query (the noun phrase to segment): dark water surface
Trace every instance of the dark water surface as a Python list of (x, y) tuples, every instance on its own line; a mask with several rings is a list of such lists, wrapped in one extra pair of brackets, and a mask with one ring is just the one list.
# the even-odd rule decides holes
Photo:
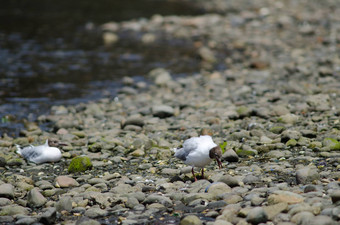
[(155, 14), (168, 15), (196, 15), (202, 12), (185, 1), (163, 0), (105, 0), (99, 1), (79, 0), (75, 1), (63, 0), (56, 1), (48, 0), (2, 0), (0, 10), (0, 137), (5, 133), (11, 136), (17, 136), (23, 127), (23, 119), (34, 120), (40, 115), (46, 113), (52, 105), (63, 104), (73, 104), (103, 97), (112, 97), (120, 86), (120, 78), (127, 76), (142, 80), (147, 72), (156, 67), (165, 67), (173, 74), (189, 74), (200, 69), (190, 43), (157, 43), (151, 46), (143, 46), (128, 37), (113, 48), (106, 48), (103, 44), (101, 33), (95, 29), (101, 24), (112, 21), (117, 22), (141, 17), (148, 18)]

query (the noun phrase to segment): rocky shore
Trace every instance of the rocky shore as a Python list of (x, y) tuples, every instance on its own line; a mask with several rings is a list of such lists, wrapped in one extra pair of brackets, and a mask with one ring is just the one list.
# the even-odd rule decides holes
[[(152, 84), (126, 77), (121, 81), (124, 85), (115, 96), (98, 101), (70, 106), (53, 106), (49, 115), (40, 116), (37, 122), (25, 124), (26, 129), (21, 131), (21, 137), (13, 138), (6, 136), (0, 138), (0, 224), (210, 224), (223, 225), (270, 224), (291, 225), (296, 224), (333, 225), (340, 223), (340, 70), (339, 50), (340, 36), (339, 3), (335, 1), (252, 1), (252, 5), (244, 1), (217, 1), (194, 1), (212, 13), (193, 17), (164, 16), (156, 15), (150, 19), (105, 24), (101, 27), (106, 45), (116, 45), (124, 35), (135, 37), (137, 43), (147, 45), (171, 43), (175, 40), (189, 43), (196, 47), (197, 55), (201, 61), (202, 69), (194, 75), (186, 77), (175, 77), (166, 69), (156, 68), (147, 75)], [(173, 157), (172, 148), (179, 147), (186, 138), (209, 133), (217, 144), (228, 142), (223, 157), (223, 168), (219, 169), (213, 162), (207, 167), (205, 173), (207, 178), (194, 182), (190, 168)], [(32, 164), (17, 156), (15, 145), (42, 144), (48, 138), (54, 138), (68, 144), (62, 148), (62, 160), (56, 163)], [(68, 166), (75, 156), (87, 156), (94, 166), (83, 172), (68, 173)], [(47, 122), (51, 124), (51, 131), (43, 131), (38, 125)]]

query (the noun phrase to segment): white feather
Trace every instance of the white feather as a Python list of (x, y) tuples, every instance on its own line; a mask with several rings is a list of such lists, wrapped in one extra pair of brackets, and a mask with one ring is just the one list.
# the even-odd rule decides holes
[(16, 145), (17, 149), (17, 153), (19, 154), (29, 161), (33, 162), (38, 164), (46, 162), (55, 162), (60, 160), (61, 158), (61, 152), (58, 148), (54, 147), (50, 147), (48, 144), (48, 140), (47, 139), (44, 145), (36, 146), (32, 146), (32, 145), (22, 148), (18, 145)]

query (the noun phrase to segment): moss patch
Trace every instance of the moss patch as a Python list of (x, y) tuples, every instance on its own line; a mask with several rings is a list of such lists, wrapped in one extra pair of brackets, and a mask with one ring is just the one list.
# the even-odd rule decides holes
[(323, 141), (323, 146), (327, 148), (329, 150), (340, 150), (340, 142), (333, 138), (325, 138)]
[(85, 156), (80, 156), (72, 159), (70, 164), (68, 168), (68, 172), (70, 173), (83, 172), (92, 168), (93, 166), (89, 158)]

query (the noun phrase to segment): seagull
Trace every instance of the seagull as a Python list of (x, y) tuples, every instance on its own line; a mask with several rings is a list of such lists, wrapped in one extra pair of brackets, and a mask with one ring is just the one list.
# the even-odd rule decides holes
[(192, 173), (195, 181), (198, 181), (194, 173), (194, 167), (200, 167), (202, 174), (202, 178), (204, 178), (204, 167), (208, 164), (214, 159), (216, 160), (219, 167), (221, 170), (222, 166), (221, 160), (222, 154), (221, 148), (213, 142), (212, 137), (207, 135), (197, 137), (193, 137), (187, 140), (183, 144), (183, 148), (178, 149), (174, 148), (175, 157), (182, 160), (186, 164), (192, 166)]
[(49, 140), (47, 139), (44, 145), (36, 146), (30, 145), (26, 147), (22, 148), (18, 145), (16, 145), (17, 149), (17, 153), (19, 154), (29, 161), (39, 164), (46, 162), (56, 162), (60, 160), (61, 158), (61, 153), (60, 149), (55, 146), (61, 145), (65, 145), (66, 144), (61, 144), (54, 140)]

